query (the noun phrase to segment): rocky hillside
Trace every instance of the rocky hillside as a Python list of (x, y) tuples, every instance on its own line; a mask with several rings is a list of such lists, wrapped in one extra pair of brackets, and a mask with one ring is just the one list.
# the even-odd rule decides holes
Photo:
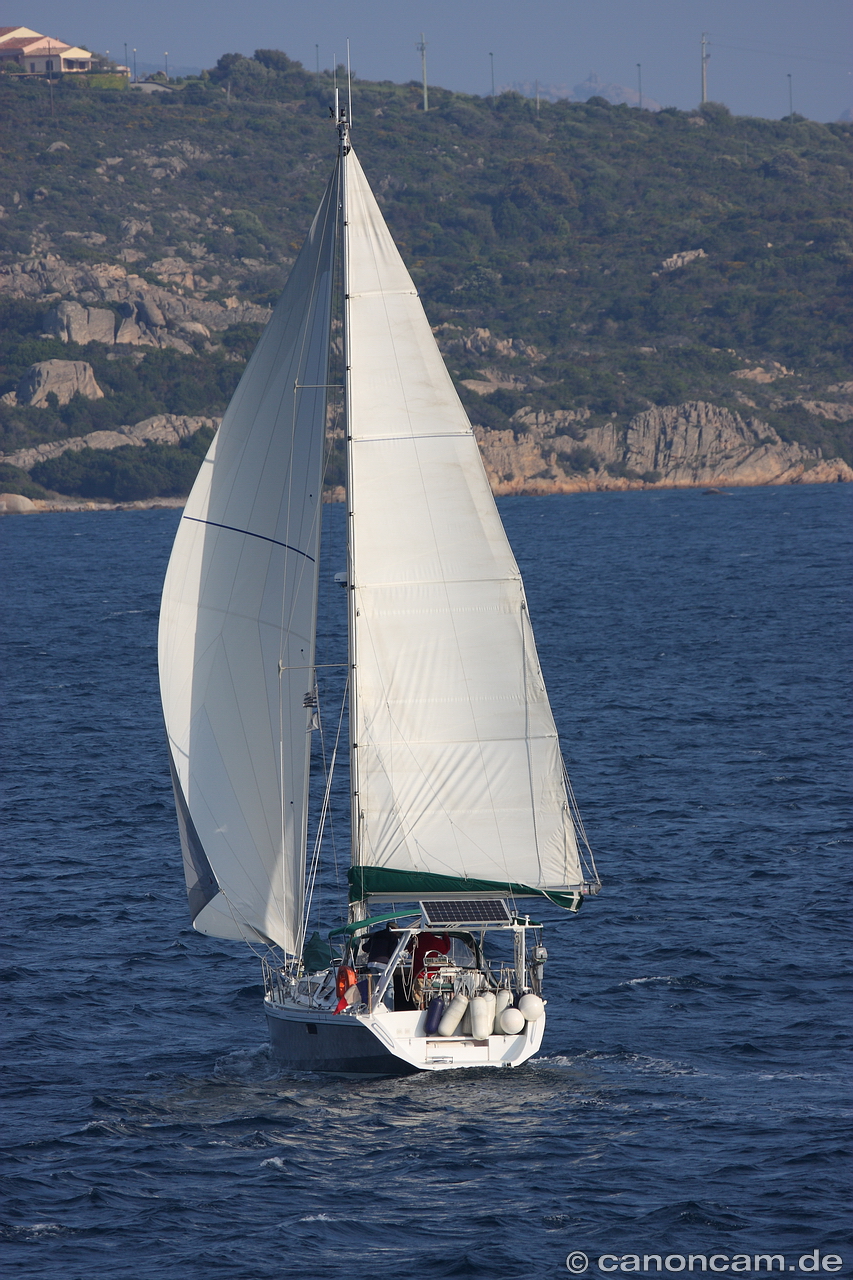
[[(502, 94), (496, 103), (435, 90), (425, 117), (413, 87), (356, 83), (357, 147), (421, 293), (498, 493), (667, 484), (773, 483), (850, 478), (853, 461), (853, 374), (850, 339), (853, 274), (853, 128), (735, 118), (713, 103), (699, 113), (637, 111), (605, 102), (543, 104), (539, 118), (518, 95)], [(65, 77), (51, 118), (44, 84), (0, 76), (0, 106), (6, 120), (0, 188), (0, 487), (37, 497), (72, 482), (83, 497), (143, 499), (174, 490), (190, 472), (202, 438), (174, 423), (211, 423), (221, 415), (292, 263), (327, 176), (333, 151), (327, 109), (330, 86), (275, 50), (248, 59), (229, 54), (208, 74), (158, 95), (98, 91)], [(340, 437), (333, 432), (327, 482), (331, 491), (341, 482)]]
[[(524, 433), (477, 431), (489, 479), (495, 493), (546, 493), (635, 488), (750, 485), (853, 481), (853, 469), (841, 459), (823, 460), (819, 450), (783, 442), (775, 431), (758, 418), (746, 419), (726, 409), (699, 401), (643, 411), (622, 428), (616, 424), (585, 428), (569, 410), (550, 414), (523, 409), (515, 416)], [(566, 428), (572, 433), (567, 441)]]

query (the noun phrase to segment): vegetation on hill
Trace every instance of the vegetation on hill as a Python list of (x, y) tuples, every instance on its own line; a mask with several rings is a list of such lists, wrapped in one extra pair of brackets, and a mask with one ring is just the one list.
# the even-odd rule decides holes
[[(815, 410), (832, 386), (850, 379), (853, 278), (853, 129), (849, 126), (733, 117), (718, 103), (696, 112), (640, 111), (594, 98), (586, 103), (533, 103), (509, 92), (491, 101), (431, 88), (429, 114), (420, 111), (420, 86), (355, 81), (353, 141), (420, 291), (472, 418), (486, 428), (516, 430), (519, 408), (590, 410), (590, 422), (627, 419), (648, 406), (697, 399), (761, 414), (782, 436), (852, 460), (851, 423)], [(0, 266), (50, 252), (79, 263), (120, 263), (159, 284), (170, 255), (191, 264), (206, 299), (274, 302), (312, 216), (334, 159), (330, 76), (316, 76), (277, 50), (260, 50), (251, 58), (226, 53), (215, 68), (162, 94), (106, 92), (65, 76), (56, 89), (54, 117), (44, 82), (0, 76), (0, 106), (6, 122), (0, 178)], [(29, 363), (54, 357), (90, 361), (106, 399), (41, 409), (0, 404), (0, 451), (134, 421), (157, 412), (221, 413), (256, 336), (251, 327), (191, 340), (193, 355), (168, 350), (78, 347), (39, 337), (46, 301), (8, 298), (3, 303), (0, 393), (12, 390)], [(765, 383), (737, 381), (735, 372), (773, 361), (791, 371)], [(700, 248), (705, 255), (665, 270), (665, 260)], [(463, 384), (485, 378), (504, 384), (483, 395)], [(466, 340), (476, 329), (488, 329), (492, 348)]]
[(44, 488), (77, 497), (132, 501), (161, 496), (183, 496), (188, 492), (213, 437), (213, 428), (202, 428), (176, 446), (149, 443), (146, 447), (126, 446), (111, 450), (85, 448), (36, 464), (30, 472), (31, 479)]

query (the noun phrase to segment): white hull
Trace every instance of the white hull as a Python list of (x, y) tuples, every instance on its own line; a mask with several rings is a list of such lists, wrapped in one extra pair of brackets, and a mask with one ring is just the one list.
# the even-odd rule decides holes
[(427, 1036), (424, 1027), (427, 1013), (415, 1011), (396, 1012), (386, 1011), (336, 1014), (295, 1004), (266, 1000), (265, 1006), (274, 1057), (283, 1066), (292, 1069), (361, 1074), (408, 1074), (418, 1071), (440, 1071), (476, 1068), (520, 1066), (539, 1050), (546, 1020), (544, 1015), (515, 1035), (493, 1035), (478, 1041), (469, 1035)]

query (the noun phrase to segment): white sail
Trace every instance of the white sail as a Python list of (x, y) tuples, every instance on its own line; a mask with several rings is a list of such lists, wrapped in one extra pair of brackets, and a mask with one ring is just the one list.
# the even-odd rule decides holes
[(170, 561), (163, 595), (160, 632), (161, 689), (172, 763), (190, 905), (196, 929), (219, 936), (269, 939), (292, 952), (299, 950), (303, 898), (311, 712), (304, 704), (314, 687), (314, 642), (333, 269), (339, 205), (339, 180), (337, 167), (285, 290), (243, 376), (187, 502)]
[(354, 154), (349, 153), (346, 180), (351, 534), (355, 698), (354, 719), (358, 829), (356, 863), (367, 870), (358, 882), (377, 892), (400, 885), (400, 872), (431, 876), (525, 885), (540, 890), (579, 886), (585, 881), (568, 804), (558, 738), (538, 662), (520, 574), (496, 510), (469, 421), (446, 370), (415, 289)]

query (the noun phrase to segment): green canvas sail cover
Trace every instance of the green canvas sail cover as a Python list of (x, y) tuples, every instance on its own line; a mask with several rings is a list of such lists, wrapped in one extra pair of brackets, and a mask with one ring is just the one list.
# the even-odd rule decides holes
[(396, 894), (403, 900), (452, 893), (488, 893), (505, 897), (526, 897), (531, 896), (548, 899), (563, 908), (576, 912), (583, 903), (584, 896), (580, 891), (566, 890), (545, 890), (518, 883), (448, 876), (444, 875), (355, 866), (349, 869), (350, 901), (361, 901), (373, 894)]

